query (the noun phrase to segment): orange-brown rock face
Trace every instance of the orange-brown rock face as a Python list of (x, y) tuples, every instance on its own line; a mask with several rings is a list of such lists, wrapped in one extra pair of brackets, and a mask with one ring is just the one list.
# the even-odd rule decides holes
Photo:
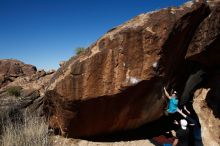
[[(208, 105), (206, 101), (207, 99), (212, 101), (217, 102), (213, 104), (215, 107), (217, 104), (219, 109), (219, 103), (220, 105), (219, 98), (219, 94), (217, 95), (218, 97), (216, 97), (216, 94), (212, 94), (210, 97), (210, 93), (212, 92), (209, 87), (209, 89), (200, 89), (195, 92), (195, 97), (193, 105), (196, 112), (199, 118), (199, 120), (201, 124), (201, 134), (204, 146), (219, 146), (220, 144), (220, 133), (219, 126), (220, 128), (219, 112), (218, 115), (214, 115), (217, 114), (211, 110), (209, 105)], [(219, 79), (218, 81), (220, 81)]]
[(4, 60), (0, 60), (0, 88), (8, 84), (9, 83), (14, 81), (15, 79), (16, 78), (20, 76), (30, 76), (36, 73), (37, 70), (35, 66), (29, 65), (17, 60), (6, 59)]
[(209, 14), (209, 8), (204, 3), (194, 3), (190, 2), (178, 8), (169, 8), (145, 14), (140, 15), (120, 26), (111, 30), (95, 43), (84, 53), (71, 59), (62, 66), (56, 73), (50, 82), (46, 95), (46, 107), (51, 112), (50, 119), (50, 126), (54, 128), (58, 128), (69, 137), (80, 137), (89, 136), (136, 128), (146, 123), (156, 120), (162, 115), (164, 102), (162, 95), (162, 87), (169, 84), (168, 81), (178, 76), (179, 65), (183, 68), (185, 54), (195, 31), (199, 25)]
[(206, 71), (207, 75), (206, 81), (202, 87), (207, 89), (200, 89), (195, 93), (194, 108), (199, 118), (202, 127), (201, 129), (202, 133), (202, 137), (204, 145), (209, 146), (219, 146), (220, 144), (220, 92), (219, 88), (220, 84), (220, 29), (220, 6), (216, 7), (212, 4), (212, 11), (206, 19), (201, 23), (197, 29), (195, 34), (190, 44), (185, 58), (198, 64)]
[(189, 47), (186, 57), (186, 58), (190, 60), (195, 61), (203, 65), (204, 67), (209, 68), (214, 68), (218, 67), (219, 69), (220, 61), (220, 48), (219, 50), (220, 42), (220, 7), (216, 7), (206, 19), (201, 23), (196, 32)]

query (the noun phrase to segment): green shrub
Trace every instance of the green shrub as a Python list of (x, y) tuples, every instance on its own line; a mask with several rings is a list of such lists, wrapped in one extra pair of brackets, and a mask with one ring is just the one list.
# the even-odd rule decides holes
[(81, 47), (77, 47), (79, 48), (76, 48), (76, 54), (78, 55), (85, 51), (85, 48)]
[(12, 86), (14, 87), (9, 87), (11, 88), (7, 89), (7, 93), (11, 96), (16, 96), (17, 97), (21, 95), (21, 93), (22, 87), (20, 86)]

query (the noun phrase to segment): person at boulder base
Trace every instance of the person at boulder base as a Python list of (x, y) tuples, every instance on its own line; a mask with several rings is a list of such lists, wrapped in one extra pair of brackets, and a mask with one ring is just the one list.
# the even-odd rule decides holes
[(187, 114), (181, 113), (183, 117), (191, 123), (192, 124), (188, 124), (192, 126), (192, 135), (194, 139), (193, 142), (194, 142), (194, 146), (203, 146), (202, 138), (201, 133), (201, 126), (199, 122), (198, 118), (194, 119), (190, 117), (191, 113), (186, 107), (187, 106), (184, 106), (184, 110), (185, 110)]
[(174, 140), (172, 145), (175, 146), (188, 146), (189, 144), (189, 129), (187, 127), (188, 124), (186, 120), (185, 119), (181, 119), (180, 122), (180, 128), (176, 131), (176, 135), (175, 140)]

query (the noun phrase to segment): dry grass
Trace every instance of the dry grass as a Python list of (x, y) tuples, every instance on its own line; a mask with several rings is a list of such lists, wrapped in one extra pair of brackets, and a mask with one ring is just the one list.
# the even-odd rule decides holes
[(1, 116), (1, 132), (0, 145), (5, 146), (49, 146), (48, 131), (48, 126), (47, 122), (44, 118), (40, 117), (35, 114), (30, 114), (26, 112), (24, 112), (20, 114), (12, 114), (8, 112), (4, 113), (4, 116)]

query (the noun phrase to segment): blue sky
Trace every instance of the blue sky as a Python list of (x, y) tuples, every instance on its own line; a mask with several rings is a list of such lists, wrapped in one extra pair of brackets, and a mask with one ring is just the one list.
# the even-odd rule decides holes
[(60, 60), (68, 60), (71, 56), (75, 55), (75, 48), (80, 47), (87, 47), (98, 39), (110, 29), (123, 23), (139, 14), (158, 9), (170, 6), (179, 6), (188, 0), (0, 0), (0, 59), (12, 58), (20, 60), (28, 64), (33, 64), (39, 69), (43, 69), (47, 70), (52, 69), (58, 69)]

